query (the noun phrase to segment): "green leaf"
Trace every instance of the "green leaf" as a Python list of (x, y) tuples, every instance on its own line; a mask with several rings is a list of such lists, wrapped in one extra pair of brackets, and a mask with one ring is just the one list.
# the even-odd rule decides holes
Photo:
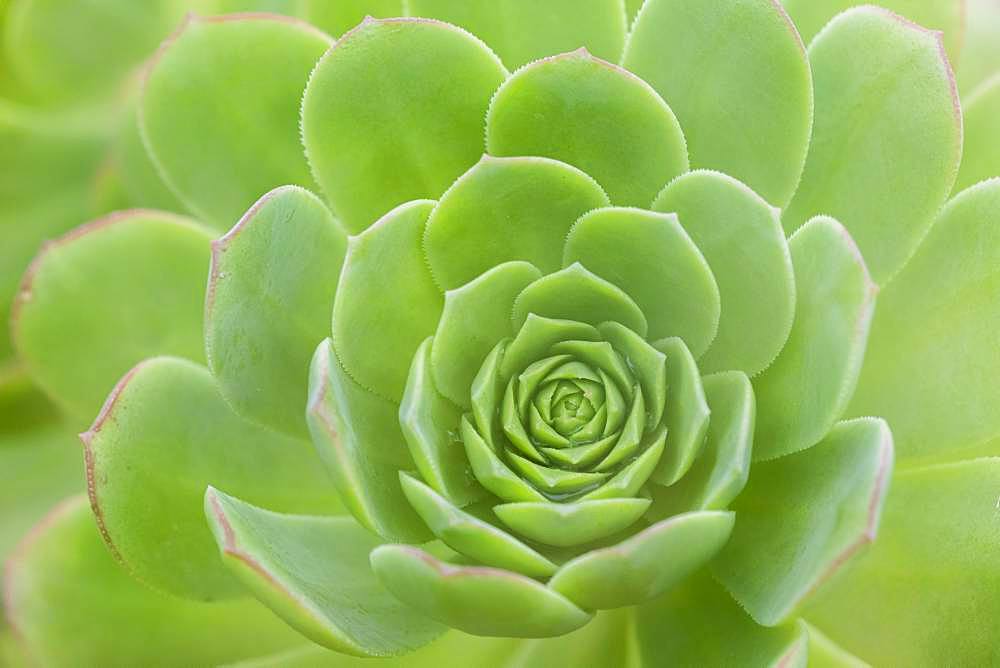
[(339, 37), (361, 22), (368, 16), (379, 18), (389, 18), (403, 16), (405, 7), (410, 0), (338, 0), (334, 2), (327, 0), (299, 0), (299, 13), (304, 19), (335, 37)]
[(483, 487), (502, 499), (513, 501), (542, 502), (547, 500), (542, 494), (516, 474), (503, 462), (472, 425), (467, 416), (463, 416), (460, 425), (461, 433), (469, 462), (475, 477)]
[(540, 58), (582, 47), (586, 48), (605, 60), (617, 61), (622, 51), (628, 27), (621, 6), (621, 0), (547, 0), (543, 3), (527, 0), (504, 0), (500, 2), (477, 0), (458, 2), (451, 0), (407, 0), (410, 15), (435, 17), (459, 25), (477, 35), (493, 48), (510, 68), (516, 68)]
[(599, 484), (610, 476), (606, 473), (576, 472), (553, 468), (537, 464), (517, 455), (512, 452), (507, 452), (507, 460), (513, 469), (535, 487), (546, 493), (554, 495), (571, 494)]
[(942, 48), (939, 33), (928, 32), (883, 9), (870, 6), (852, 9), (838, 16), (810, 45), (809, 57), (814, 79), (816, 110), (809, 154), (800, 185), (782, 218), (786, 232), (792, 232), (815, 214), (830, 215), (842, 221), (859, 244), (877, 284), (885, 284), (910, 257), (952, 188), (961, 155), (962, 125), (953, 75)]
[(604, 484), (581, 497), (580, 501), (631, 497), (637, 494), (653, 473), (664, 452), (667, 433), (666, 427), (662, 425), (648, 437), (648, 443), (642, 453), (623, 468)]
[(227, 407), (207, 369), (178, 358), (159, 357), (143, 361), (122, 378), (88, 432), (81, 435), (85, 448), (88, 489), (97, 522), (112, 552), (138, 579), (167, 592), (195, 599), (210, 600), (239, 593), (239, 587), (222, 566), (202, 511), (203, 490), (209, 483), (222, 485), (258, 503), (287, 512), (334, 511), (339, 507), (310, 447), (241, 420)]
[(562, 244), (574, 222), (585, 212), (608, 204), (607, 196), (591, 177), (571, 166), (551, 159), (534, 157), (496, 158), (486, 155), (445, 193), (428, 221), (424, 244), (431, 270), (438, 284), (447, 290), (459, 287), (496, 265), (510, 260), (525, 260), (545, 273), (556, 271), (561, 265)]
[(138, 112), (138, 99), (136, 99), (121, 124), (114, 149), (113, 163), (122, 192), (127, 202), (137, 205), (169, 211), (185, 212), (186, 208), (168, 187), (153, 162), (144, 144), (139, 125)]
[(468, 461), (460, 438), (457, 433), (462, 413), (459, 408), (440, 395), (433, 381), (431, 370), (432, 339), (428, 337), (415, 354), (399, 412), (399, 422), (415, 465), (427, 483), (457, 505), (463, 506), (483, 496), (483, 492), (470, 473)]
[(640, 307), (621, 289), (591, 272), (580, 263), (575, 262), (564, 269), (546, 276), (531, 284), (520, 293), (514, 304), (512, 319), (514, 329), (518, 331), (525, 323), (530, 313), (550, 319), (569, 320), (596, 325), (606, 321), (615, 321), (628, 327), (640, 335), (645, 336), (647, 332), (647, 321)]
[(711, 411), (707, 402), (697, 365), (691, 353), (680, 338), (671, 338), (656, 342), (652, 345), (666, 356), (668, 390), (664, 421), (668, 431), (668, 444), (665, 455), (659, 462), (652, 478), (662, 485), (672, 485), (685, 475), (702, 449)]
[(423, 483), (402, 472), (400, 478), (405, 495), (437, 538), (456, 551), (487, 565), (510, 570), (533, 577), (548, 577), (557, 570), (556, 565), (530, 547), (499, 528), (461, 510)]
[(731, 512), (702, 511), (679, 515), (653, 525), (618, 545), (589, 552), (563, 565), (548, 583), (549, 587), (586, 609), (607, 609), (640, 604), (665, 592), (701, 567), (722, 548), (732, 531), (734, 518)]
[(996, 139), (1000, 134), (1000, 73), (967, 95), (963, 102), (963, 121), (964, 145), (961, 166), (955, 185), (955, 190), (964, 189), (987, 178), (1000, 175), (1000, 143)]
[(535, 640), (523, 640), (518, 642), (518, 650), (506, 664), (495, 664), (507, 668), (550, 668), (554, 666), (586, 666), (590, 668), (639, 668), (633, 636), (632, 610), (627, 609), (619, 611), (607, 611), (598, 613), (593, 620), (583, 628), (560, 637)]
[(640, 384), (645, 401), (647, 412), (645, 423), (647, 432), (659, 425), (665, 406), (668, 391), (666, 377), (666, 356), (633, 331), (616, 322), (606, 322), (599, 326), (600, 333), (616, 350), (625, 355)]
[(806, 224), (792, 236), (789, 243), (795, 272), (796, 288), (796, 313), (789, 339), (776, 361), (753, 381), (757, 400), (757, 418), (754, 460), (771, 459), (809, 447), (818, 442), (844, 413), (855, 387), (864, 357), (867, 338), (878, 289), (871, 281), (863, 259), (847, 231), (835, 220), (821, 216)]
[(332, 332), (338, 355), (351, 377), (367, 389), (383, 397), (398, 401), (402, 396), (412, 358), (421, 342), (435, 331), (443, 306), (443, 297), (433, 283), (420, 249), (420, 238), (434, 202), (414, 201), (396, 208), (358, 236), (351, 237), (333, 308)]
[(202, 317), (211, 233), (187, 219), (160, 212), (136, 210), (111, 215), (80, 227), (46, 246), (25, 274), (12, 317), (12, 337), (29, 374), (61, 407), (79, 420), (90, 420), (100, 408), (102, 399), (130, 367), (150, 355), (165, 354), (181, 356), (196, 361), (203, 361)]
[[(707, 262), (675, 216), (636, 209), (606, 208), (588, 213), (578, 220), (567, 237), (563, 257), (564, 267), (578, 262), (623, 290), (634, 299), (649, 321), (648, 339), (681, 336), (698, 355), (705, 351), (715, 336), (720, 318), (720, 292)], [(647, 333), (633, 328), (640, 336)]]
[(965, 0), (962, 4), (965, 11), (964, 36), (959, 64), (957, 69), (959, 88), (963, 96), (970, 94), (977, 87), (995, 74), (1000, 68), (1000, 41), (996, 40), (997, 31), (1000, 31), (1000, 7), (992, 0)]
[(115, 561), (103, 543), (84, 496), (70, 498), (55, 508), (22, 542), (15, 556), (7, 564), (5, 583), (5, 612), (12, 627), (34, 661), (51, 667), (156, 665), (168, 658), (170, 663), (194, 666), (213, 665), (267, 654), (301, 643), (301, 637), (252, 599), (201, 603), (162, 594), (138, 583)]
[(68, 7), (59, 0), (20, 0), (1, 10), (6, 13), (2, 44), (3, 55), (16, 77), (37, 97), (63, 103), (74, 100), (112, 95), (153, 51), (159, 42), (182, 16), (185, 4), (174, 0), (150, 0), (141, 6), (126, 0), (93, 0)]
[(635, 523), (649, 507), (649, 500), (641, 498), (615, 498), (564, 503), (553, 502), (513, 503), (497, 505), (493, 509), (502, 522), (519, 534), (538, 543), (560, 547), (568, 547), (586, 544), (610, 536), (623, 530)]
[(809, 639), (808, 649), (809, 665), (818, 668), (870, 668), (869, 664), (854, 656), (835, 643), (815, 627), (806, 623)]
[(692, 577), (665, 595), (638, 608), (637, 619), (637, 636), (643, 665), (738, 666), (771, 666), (783, 668), (806, 668), (808, 637), (803, 624), (797, 623), (774, 628), (758, 626), (705, 571)]
[(505, 382), (515, 375), (519, 374), (531, 364), (546, 356), (553, 345), (564, 340), (581, 340), (596, 341), (600, 340), (600, 334), (596, 328), (585, 323), (568, 320), (562, 320), (542, 317), (530, 312), (511, 343), (506, 347), (500, 366), (500, 380)]
[(997, 658), (995, 619), (1000, 612), (1000, 581), (996, 565), (1000, 559), (1000, 544), (997, 540), (997, 491), (1000, 484), (1000, 458), (986, 458), (895, 473), (877, 540), (844, 577), (831, 582), (805, 612), (809, 620), (873, 665), (988, 665)]
[(161, 47), (146, 78), (139, 109), (140, 124), (147, 147), (169, 185), (198, 217), (225, 230), (234, 224), (255, 200), (279, 183), (314, 187), (299, 141), (297, 129), (300, 96), (314, 65), (331, 43), (330, 37), (308, 24), (290, 18), (258, 14), (239, 14), (213, 18), (189, 17), (177, 33)]
[(746, 488), (732, 506), (739, 519), (732, 537), (713, 564), (713, 572), (756, 621), (769, 627), (785, 622), (801, 608), (801, 604), (863, 548), (875, 540), (893, 464), (892, 436), (886, 423), (873, 417), (838, 423), (823, 442), (803, 452), (755, 465)]
[(485, 567), (463, 567), (442, 562), (419, 548), (402, 545), (383, 545), (372, 551), (371, 560), (376, 575), (386, 588), (403, 601), (430, 617), (457, 629), (477, 635), (511, 637), (545, 637), (561, 635), (586, 625), (593, 615), (580, 609), (564, 597), (529, 578), (511, 572)]
[(603, 187), (614, 204), (626, 206), (647, 206), (666, 182), (688, 169), (687, 152), (682, 131), (670, 108), (648, 84), (625, 70), (591, 55), (584, 49), (530, 63), (506, 80), (494, 96), (486, 120), (486, 148), (491, 155), (502, 156), (536, 155), (550, 157), (575, 166), (594, 177)]
[[(966, 20), (964, 4), (966, 0), (880, 0), (878, 5), (897, 13), (926, 28), (943, 31), (943, 41), (950, 59), (954, 62), (959, 62)], [(842, 11), (865, 3), (858, 0), (781, 0), (786, 10), (794, 22), (804, 41), (808, 44), (827, 23)]]
[(398, 471), (415, 467), (401, 429), (396, 405), (375, 395), (358, 385), (345, 371), (331, 340), (327, 339), (317, 348), (310, 367), (307, 418), (313, 441), (334, 482), (344, 504), (362, 526), (387, 539), (418, 542), (428, 539), (428, 530), (407, 501), (399, 484)]
[(541, 277), (541, 273), (528, 262), (508, 262), (495, 267), (461, 287), (446, 292), (444, 307), (434, 338), (431, 357), (434, 379), (442, 394), (458, 405), (467, 408), (471, 405), (472, 382), (488, 354), (500, 340), (511, 335), (510, 316), (517, 295), (530, 284)]
[(882, 414), (892, 426), (901, 460), (932, 460), (953, 459), (1000, 434), (1000, 360), (996, 353), (1000, 311), (1000, 228), (996, 222), (1000, 213), (1000, 179), (994, 179), (962, 192), (947, 205), (910, 263), (883, 291), (872, 327), (869, 351), (849, 414)]
[(795, 311), (795, 287), (791, 258), (779, 218), (780, 213), (742, 183), (721, 173), (697, 170), (678, 177), (661, 192), (652, 206), (653, 210), (676, 213), (681, 225), (705, 258), (718, 286), (721, 308), (718, 331), (711, 345), (698, 362), (703, 373), (736, 369), (752, 376), (767, 367), (775, 358), (787, 339)]
[(327, 336), (329, 317), (346, 248), (346, 236), (319, 199), (307, 191), (287, 185), (272, 191), (258, 201), (229, 233), (214, 243), (205, 308), (205, 344), (209, 368), (217, 379), (223, 395), (240, 414), (295, 436), (309, 437), (302, 410), (306, 404), (308, 367), (316, 342)]
[(205, 513), (226, 566), (256, 597), (290, 625), (311, 640), (336, 651), (357, 656), (391, 656), (415, 650), (443, 634), (445, 628), (404, 606), (380, 585), (371, 569), (368, 554), (382, 542), (349, 518), (284, 515), (259, 508), (210, 487), (205, 494)]
[(482, 153), (483, 121), (491, 96), (508, 73), (493, 53), (474, 36), (443, 22), (415, 19), (367, 20), (342, 38), (319, 62), (312, 74), (302, 102), (302, 135), (309, 163), (335, 213), (352, 233), (361, 232), (393, 207), (413, 199), (439, 197)]
[(727, 508), (742, 490), (749, 476), (755, 417), (755, 400), (750, 380), (740, 371), (730, 371), (707, 376), (702, 379), (705, 395), (711, 414), (703, 450), (685, 476), (669, 487), (656, 486), (651, 489), (654, 503), (646, 517), (660, 519), (692, 510), (719, 510)]
[(671, 0), (647, 0), (635, 21), (622, 61), (625, 67), (649, 82), (672, 107), (684, 130), (692, 167), (717, 169), (740, 179), (774, 205), (785, 205), (795, 191), (807, 153), (812, 115), (812, 82), (802, 43), (788, 18), (777, 3), (752, 0), (706, 0), (694, 3)]

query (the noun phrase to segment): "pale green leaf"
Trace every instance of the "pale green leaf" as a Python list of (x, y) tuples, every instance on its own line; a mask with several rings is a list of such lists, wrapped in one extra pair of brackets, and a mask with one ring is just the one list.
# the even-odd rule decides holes
[[(964, 145), (961, 166), (955, 184), (955, 190), (964, 189), (990, 177), (1000, 176), (1000, 115), (1000, 63), (998, 63), (998, 73), (966, 97), (963, 102), (963, 119)], [(1000, 35), (999, 27), (996, 35)]]
[(666, 355), (668, 393), (665, 408), (664, 423), (667, 429), (667, 445), (665, 455), (659, 462), (652, 478), (662, 485), (673, 485), (689, 471), (704, 444), (704, 439), (709, 423), (711, 410), (707, 402), (697, 365), (691, 353), (680, 338), (670, 338), (653, 343), (654, 347)]
[(963, 96), (968, 94), (981, 84), (1000, 70), (1000, 41), (996, 37), (1000, 28), (1000, 6), (993, 0), (963, 0), (965, 12), (965, 33), (957, 69), (959, 87)]
[(841, 221), (858, 243), (876, 282), (882, 285), (894, 275), (912, 254), (953, 186), (961, 155), (962, 121), (952, 70), (944, 54), (939, 34), (922, 29), (881, 8), (867, 6), (850, 10), (833, 19), (809, 46), (809, 57), (814, 79), (816, 110), (809, 154), (799, 187), (783, 216), (784, 229), (790, 234), (815, 215), (830, 215)]
[(493, 509), (502, 522), (524, 537), (542, 544), (560, 547), (568, 547), (590, 543), (622, 531), (636, 522), (649, 506), (649, 500), (641, 498), (616, 498), (563, 503), (556, 502), (512, 503), (497, 505)]
[(409, 200), (439, 197), (482, 153), (483, 122), (492, 94), (508, 74), (494, 54), (473, 35), (443, 22), (415, 19), (367, 20), (338, 41), (320, 61), (312, 74), (302, 102), (302, 137), (310, 165), (335, 214), (352, 233), (361, 232), (389, 210)]

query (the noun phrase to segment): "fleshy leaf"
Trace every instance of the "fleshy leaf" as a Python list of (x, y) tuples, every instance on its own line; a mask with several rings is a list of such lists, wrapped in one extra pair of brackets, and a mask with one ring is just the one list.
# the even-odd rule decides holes
[[(649, 320), (648, 339), (680, 335), (697, 355), (706, 350), (717, 332), (720, 315), (719, 291), (707, 262), (673, 214), (663, 214), (637, 209), (607, 208), (587, 213), (574, 225), (567, 238), (563, 258), (565, 267), (577, 262), (629, 293)], [(642, 336), (644, 331), (634, 330)]]
[(878, 539), (843, 577), (831, 582), (805, 611), (809, 620), (873, 665), (989, 665), (997, 656), (995, 620), (1000, 612), (1000, 580), (996, 566), (1000, 557), (1000, 544), (997, 540), (997, 491), (1000, 486), (1000, 458), (987, 458), (897, 472), (886, 505)]
[(792, 325), (795, 308), (795, 287), (791, 258), (779, 218), (779, 212), (741, 182), (718, 172), (698, 171), (682, 175), (669, 184), (659, 195), (653, 205), (653, 210), (676, 213), (680, 223), (705, 258), (718, 286), (721, 302), (721, 312), (717, 333), (709, 348), (698, 362), (702, 373), (737, 369), (752, 376), (770, 364), (784, 345)]
[(500, 379), (505, 382), (512, 376), (521, 372), (531, 364), (545, 356), (554, 344), (566, 340), (587, 340), (596, 341), (600, 340), (600, 334), (594, 326), (580, 322), (542, 317), (530, 312), (510, 344), (506, 348), (500, 367)]
[(871, 417), (838, 423), (823, 441), (808, 450), (754, 466), (749, 483), (732, 506), (739, 519), (730, 541), (713, 563), (714, 574), (758, 622), (770, 627), (787, 621), (810, 595), (875, 538), (893, 464), (892, 436), (885, 422)]
[(608, 60), (617, 61), (621, 53), (628, 28), (621, 6), (621, 0), (547, 0), (541, 3), (530, 0), (505, 0), (499, 3), (488, 0), (473, 0), (462, 2), (450, 0), (407, 0), (409, 11), (413, 16), (429, 16), (446, 20), (473, 32), (493, 48), (510, 68), (516, 68), (540, 58), (584, 46), (600, 57)]
[(653, 346), (666, 355), (668, 390), (664, 422), (668, 430), (668, 441), (665, 453), (653, 474), (653, 479), (663, 485), (671, 485), (681, 478), (691, 467), (703, 446), (711, 411), (707, 402), (696, 362), (682, 340), (677, 337), (654, 342)]
[(637, 636), (643, 665), (740, 666), (771, 666), (777, 668), (806, 668), (808, 637), (803, 624), (795, 623), (775, 628), (762, 627), (752, 620), (707, 573), (703, 572), (688, 578), (680, 585), (663, 596), (640, 607), (637, 612)]
[(12, 335), (19, 353), (33, 379), (66, 411), (82, 420), (90, 420), (100, 408), (101, 400), (127, 370), (147, 356), (166, 353), (197, 361), (203, 360), (202, 318), (206, 271), (209, 259), (210, 232), (187, 219), (160, 212), (135, 210), (112, 215), (80, 227), (45, 247), (24, 276), (12, 318)]
[(512, 503), (495, 506), (493, 510), (502, 521), (517, 533), (539, 543), (561, 547), (567, 547), (585, 544), (604, 538), (623, 530), (635, 523), (649, 506), (649, 500), (641, 498), (616, 498), (565, 503)]
[(457, 177), (474, 164), (482, 152), (483, 121), (492, 95), (507, 74), (497, 57), (474, 36), (449, 24), (425, 19), (367, 20), (341, 38), (314, 68), (302, 102), (302, 135), (308, 160), (337, 217), (354, 233), (360, 232), (393, 208), (409, 200), (439, 197)]
[(812, 113), (812, 82), (802, 43), (790, 20), (777, 2), (716, 0), (681, 2), (674, 0), (647, 0), (635, 21), (622, 61), (625, 67), (649, 82), (672, 107), (684, 131), (692, 167), (717, 169), (738, 178), (775, 205), (782, 206), (792, 197), (801, 173), (809, 141)]
[(598, 612), (594, 619), (583, 628), (560, 637), (535, 640), (522, 640), (517, 643), (517, 652), (504, 664), (505, 668), (548, 668), (555, 666), (586, 666), (590, 668), (637, 668), (639, 664), (636, 656), (637, 650), (632, 639), (633, 629), (632, 610)]
[[(880, 0), (879, 5), (897, 13), (926, 28), (943, 31), (943, 40), (950, 59), (958, 63), (965, 29), (964, 0)], [(780, 0), (795, 24), (805, 43), (810, 43), (826, 24), (839, 13), (852, 7), (866, 3), (858, 0)]]
[(580, 501), (631, 497), (638, 493), (642, 487), (649, 479), (663, 455), (667, 434), (667, 429), (662, 425), (649, 436), (649, 443), (640, 455), (622, 469), (603, 485), (581, 497)]
[(634, 75), (581, 49), (531, 63), (506, 80), (494, 96), (487, 116), (486, 147), (491, 155), (504, 156), (536, 155), (550, 157), (575, 166), (592, 176), (601, 184), (614, 204), (624, 206), (647, 206), (665, 184), (688, 168), (687, 152), (682, 131), (670, 108), (650, 86)]
[(405, 498), (399, 485), (398, 470), (412, 469), (414, 465), (400, 426), (397, 406), (360, 387), (343, 369), (332, 342), (328, 338), (317, 348), (310, 367), (307, 419), (314, 443), (331, 476), (344, 504), (362, 526), (387, 539), (420, 542), (429, 538), (427, 529)]
[(222, 565), (202, 512), (203, 489), (210, 483), (223, 485), (259, 503), (288, 512), (333, 511), (339, 506), (310, 446), (240, 420), (222, 399), (207, 369), (178, 358), (159, 357), (143, 361), (122, 378), (88, 432), (81, 435), (85, 448), (88, 492), (98, 525), (113, 554), (141, 580), (157, 588), (191, 598), (209, 600), (238, 593), (239, 587)]
[(552, 159), (535, 157), (497, 158), (484, 155), (480, 162), (458, 179), (443, 196), (428, 221), (424, 244), (431, 270), (438, 284), (445, 289), (452, 289), (465, 284), (496, 265), (513, 260), (528, 261), (544, 273), (555, 271), (561, 266), (563, 241), (574, 222), (585, 212), (608, 204), (607, 196), (592, 178), (576, 168)]
[(338, 0), (334, 2), (327, 0), (298, 0), (299, 14), (307, 21), (328, 32), (331, 36), (339, 37), (355, 26), (368, 16), (379, 18), (391, 18), (405, 15), (404, 8), (411, 0)]
[(1000, 175), (1000, 143), (996, 139), (1000, 134), (1000, 68), (998, 74), (979, 87), (963, 100), (963, 123), (964, 141), (961, 167), (955, 185), (956, 190), (966, 188), (985, 179)]
[(440, 395), (432, 379), (431, 366), (431, 353), (432, 339), (428, 338), (414, 356), (407, 385), (399, 411), (400, 426), (417, 469), (430, 486), (457, 505), (463, 506), (484, 495), (482, 488), (477, 485), (469, 470), (468, 459), (457, 431), (462, 414), (459, 408)]
[(653, 525), (618, 545), (589, 552), (563, 565), (548, 583), (549, 587), (586, 609), (606, 609), (640, 604), (663, 593), (701, 567), (722, 548), (732, 531), (734, 518), (733, 512), (701, 511), (676, 516)]
[(205, 513), (216, 540), (223, 561), (232, 574), (277, 615), (309, 639), (333, 650), (357, 656), (387, 656), (405, 653), (421, 647), (443, 633), (447, 629), (404, 606), (380, 585), (371, 569), (369, 553), (382, 542), (350, 518), (295, 515), (284, 515), (259, 508), (210, 487), (205, 494)]
[(434, 379), (441, 393), (459, 406), (469, 407), (472, 382), (487, 355), (501, 339), (510, 336), (510, 316), (517, 295), (531, 283), (541, 277), (541, 273), (528, 262), (508, 262), (495, 267), (463, 286), (446, 292), (443, 310), (434, 339), (431, 356)]
[(328, 334), (329, 318), (346, 246), (346, 236), (322, 203), (308, 191), (288, 186), (271, 191), (255, 204), (229, 233), (214, 243), (205, 312), (206, 352), (209, 366), (224, 396), (243, 417), (261, 422), (289, 434), (309, 438), (302, 408), (306, 405), (308, 366), (316, 344)]
[(1000, 358), (997, 352), (997, 332), (1000, 327), (1000, 247), (1000, 179), (994, 179), (968, 189), (954, 198), (943, 211), (911, 262), (883, 291), (873, 324), (868, 354), (849, 413), (883, 415), (893, 428), (900, 459), (949, 460), (1000, 435)]
[(719, 510), (727, 508), (742, 490), (749, 476), (755, 417), (755, 399), (750, 381), (742, 372), (730, 370), (702, 378), (703, 387), (711, 415), (703, 450), (685, 476), (669, 487), (656, 486), (651, 489), (654, 503), (647, 516), (658, 519), (693, 510)]
[(953, 186), (961, 155), (962, 125), (953, 75), (941, 45), (940, 34), (927, 31), (883, 9), (871, 6), (848, 10), (829, 23), (810, 45), (809, 57), (814, 79), (816, 112), (809, 154), (798, 190), (782, 217), (786, 232), (794, 231), (815, 214), (831, 215), (844, 223), (861, 248), (876, 283), (883, 284), (909, 259)]
[(754, 460), (769, 459), (810, 447), (821, 439), (844, 412), (854, 390), (864, 357), (869, 328), (878, 289), (871, 281), (863, 259), (847, 231), (834, 219), (820, 217), (809, 222), (792, 236), (789, 243), (795, 272), (796, 290), (796, 314), (787, 343), (773, 364), (754, 380), (757, 408)]
[(553, 468), (537, 464), (517, 455), (512, 452), (507, 452), (507, 459), (513, 469), (529, 482), (537, 488), (547, 493), (555, 495), (574, 493), (586, 488), (598, 485), (610, 476), (606, 473), (578, 472)]
[(4, 589), (6, 617), (33, 660), (47, 666), (128, 666), (155, 665), (167, 658), (180, 665), (213, 665), (255, 657), (300, 644), (302, 638), (252, 599), (205, 603), (190, 601), (157, 592), (135, 581), (113, 558), (102, 541), (84, 496), (74, 497), (57, 506), (23, 541), (5, 569)]
[(494, 568), (456, 566), (439, 560), (417, 547), (401, 545), (382, 545), (372, 552), (371, 561), (377, 577), (398, 598), (430, 617), (450, 626), (475, 635), (513, 637), (545, 637), (562, 635), (585, 625), (592, 617), (561, 595), (525, 576)]
[(333, 338), (341, 361), (351, 376), (362, 386), (381, 396), (397, 401), (401, 398), (413, 356), (421, 342), (435, 331), (443, 306), (443, 297), (435, 286), (424, 262), (420, 248), (420, 238), (434, 202), (414, 201), (396, 208), (358, 236), (351, 237), (333, 309)]
[(644, 337), (647, 332), (647, 321), (640, 307), (623, 291), (615, 285), (596, 275), (579, 263), (573, 263), (564, 269), (544, 277), (528, 286), (517, 298), (514, 304), (512, 319), (515, 330), (520, 329), (531, 313), (550, 319), (570, 320), (596, 325), (606, 321), (617, 321)]
[(400, 473), (400, 479), (406, 496), (437, 538), (453, 549), (486, 565), (510, 570), (534, 577), (548, 577), (556, 571), (557, 567), (545, 557), (501, 529), (457, 508), (426, 485), (405, 473)]
[(659, 425), (665, 406), (667, 394), (666, 369), (666, 356), (633, 331), (616, 322), (605, 322), (598, 327), (601, 334), (616, 350), (625, 355), (641, 387), (647, 411), (646, 424), (647, 431)]
[(332, 43), (329, 37), (309, 24), (285, 17), (259, 14), (237, 14), (208, 19), (190, 15), (178, 33), (162, 46), (148, 73), (139, 107), (140, 125), (146, 145), (168, 184), (198, 217), (226, 230), (262, 195), (280, 183), (314, 187), (297, 133), (299, 100), (314, 64)]
[(466, 416), (461, 419), (460, 427), (467, 455), (475, 477), (482, 486), (500, 498), (513, 501), (541, 502), (547, 500), (543, 495), (508, 468), (472, 425)]

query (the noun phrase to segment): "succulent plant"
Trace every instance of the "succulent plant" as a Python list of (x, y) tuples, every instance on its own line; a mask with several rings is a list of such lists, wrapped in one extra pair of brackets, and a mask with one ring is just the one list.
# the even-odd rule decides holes
[[(969, 96), (981, 115), (966, 130), (982, 140), (962, 157), (962, 114), (948, 56), (971, 50), (950, 29), (963, 15), (909, 2), (945, 39), (883, 9), (761, 0), (646, 1), (630, 28), (621, 1), (467, 3), (409, 0), (411, 18), (367, 19), (336, 41), (309, 23), (273, 15), (190, 16), (150, 63), (137, 106), (141, 145), (185, 216), (147, 209), (114, 214), (71, 232), (38, 255), (21, 283), (12, 319), (12, 342), (26, 373), (68, 417), (99, 416), (83, 435), (87, 489), (100, 537), (79, 497), (61, 506), (8, 563), (4, 606), (27, 651), (44, 664), (213, 663), (280, 652), (251, 665), (348, 665), (353, 655), (432, 665), (461, 654), (487, 665), (572, 663), (678, 665), (987, 664), (999, 655), (989, 624), (997, 605), (995, 502), (1000, 389), (995, 345), (1000, 179), (977, 181), (1000, 171), (990, 106), (998, 86), (988, 79)], [(93, 637), (123, 620), (143, 630), (116, 646)], [(792, 18), (812, 40), (806, 51)]]

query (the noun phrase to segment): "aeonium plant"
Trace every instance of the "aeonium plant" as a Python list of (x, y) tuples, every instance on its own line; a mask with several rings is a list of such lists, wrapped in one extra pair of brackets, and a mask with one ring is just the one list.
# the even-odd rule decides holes
[[(213, 249), (201, 359), (199, 286), (211, 234), (192, 221), (145, 210), (101, 221), (39, 257), (22, 286), (13, 328), (18, 349), (38, 382), (67, 406), (94, 410), (102, 374), (130, 353), (119, 329), (86, 338), (87, 356), (67, 331), (101, 332), (100, 303), (140, 305), (125, 332), (163, 339), (166, 356), (143, 362), (123, 378), (84, 437), (91, 505), (110, 551), (144, 584), (217, 610), (249, 591), (306, 638), (338, 652), (367, 656), (443, 651), (480, 651), (487, 663), (560, 655), (622, 663), (706, 665), (868, 661), (899, 665), (989, 661), (996, 651), (987, 625), (995, 598), (960, 594), (994, 586), (992, 514), (997, 360), (987, 354), (997, 313), (991, 223), (1000, 208), (1000, 181), (983, 181), (948, 201), (961, 154), (961, 117), (938, 37), (875, 7), (838, 15), (804, 50), (792, 23), (773, 2), (650, 3), (641, 10), (617, 66), (595, 45), (521, 66), (515, 44), (502, 44), (503, 61), (473, 35), (446, 23), (421, 19), (368, 20), (336, 43), (304, 24), (260, 16), (191, 21), (158, 55), (146, 82), (139, 114), (147, 148), (170, 186), (203, 221), (232, 220), (269, 183), (296, 182), (267, 193)], [(13, 580), (10, 615), (36, 643), (48, 629), (29, 588)], [(742, 28), (719, 52), (702, 48), (719, 24)], [(473, 642), (448, 627), (477, 635), (564, 640)], [(32, 573), (31, 544), (9, 573)], [(332, 487), (317, 468), (316, 451), (332, 475)], [(304, 159), (294, 131), (300, 118)]]

